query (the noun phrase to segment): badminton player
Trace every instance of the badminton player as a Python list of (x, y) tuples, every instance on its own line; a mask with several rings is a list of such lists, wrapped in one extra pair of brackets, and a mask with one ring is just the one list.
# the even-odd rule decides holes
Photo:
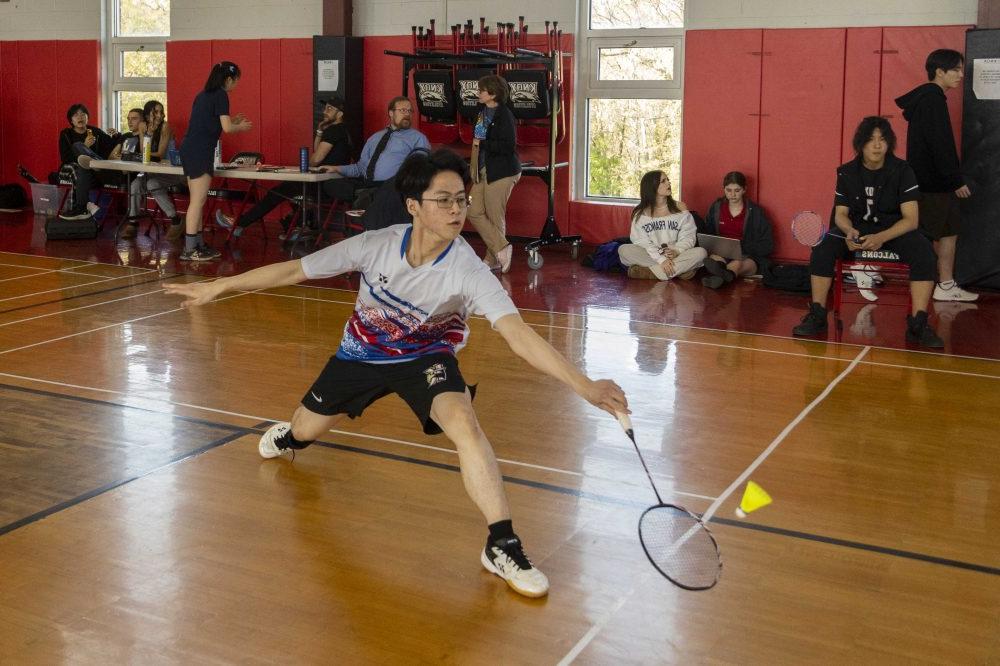
[(354, 312), (346, 325), (340, 347), (306, 393), (290, 421), (273, 425), (260, 439), (259, 454), (268, 459), (309, 445), (345, 416), (355, 418), (377, 399), (395, 392), (410, 406), (427, 434), (444, 433), (456, 445), (465, 489), (486, 519), (490, 531), (480, 561), (486, 569), (504, 579), (517, 592), (530, 597), (544, 596), (550, 587), (546, 576), (530, 562), (512, 526), (509, 506), (492, 446), (481, 428), (472, 405), (473, 392), (462, 377), (455, 354), (464, 346), (470, 333), (466, 320), (472, 314), (483, 314), (516, 354), (538, 369), (562, 381), (588, 402), (610, 413), (629, 412), (623, 390), (611, 380), (590, 380), (524, 322), (501, 284), (460, 235), (467, 213), (469, 176), (464, 161), (448, 149), (411, 155), (401, 167), (395, 183), (414, 222), (360, 234), (300, 259), (262, 267), (243, 274), (204, 283), (166, 285), (166, 290), (185, 297), (184, 306), (202, 305), (225, 292), (275, 287), (357, 271), (362, 277)]

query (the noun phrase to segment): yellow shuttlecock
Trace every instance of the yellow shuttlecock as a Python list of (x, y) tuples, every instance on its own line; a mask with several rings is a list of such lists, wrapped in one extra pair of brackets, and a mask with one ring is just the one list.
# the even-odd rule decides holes
[(743, 495), (740, 505), (736, 510), (736, 515), (741, 518), (745, 518), (748, 514), (773, 502), (772, 498), (763, 488), (753, 481), (749, 481)]

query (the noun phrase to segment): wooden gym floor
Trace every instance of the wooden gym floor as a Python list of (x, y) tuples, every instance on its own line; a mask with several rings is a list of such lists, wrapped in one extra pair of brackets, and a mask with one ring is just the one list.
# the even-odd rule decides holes
[[(700, 512), (722, 498), (713, 527), (724, 558), (722, 580), (708, 592), (684, 592), (658, 576), (645, 559), (636, 534), (637, 517), (654, 499), (631, 445), (613, 420), (514, 357), (484, 319), (473, 319), (471, 343), (459, 356), (467, 381), (480, 384), (476, 408), (502, 463), (517, 528), (532, 559), (551, 577), (552, 593), (543, 601), (521, 598), (479, 566), (486, 526), (464, 491), (449, 441), (424, 436), (404, 403), (390, 396), (292, 460), (260, 460), (255, 442), (272, 420), (285, 420), (337, 344), (354, 299), (350, 291), (309, 286), (236, 294), (190, 312), (162, 292), (161, 282), (203, 278), (83, 261), (0, 252), (0, 664), (69, 663), (609, 663), (1000, 662), (1000, 456), (996, 456), (1000, 369), (997, 361), (797, 340), (632, 321), (626, 308), (584, 307), (578, 316), (526, 309), (524, 319), (590, 375), (616, 379), (629, 395), (638, 439), (665, 498)], [(769, 490), (775, 503), (739, 520), (733, 514), (747, 477)]]

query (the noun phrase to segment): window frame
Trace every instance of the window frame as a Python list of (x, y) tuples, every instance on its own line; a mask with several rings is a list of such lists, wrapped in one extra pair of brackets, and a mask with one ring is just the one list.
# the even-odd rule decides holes
[[(589, 176), (589, 99), (662, 99), (683, 101), (685, 27), (678, 28), (590, 29), (591, 0), (579, 0), (577, 16), (576, 66), (573, 108), (573, 147), (572, 162), (574, 169), (572, 196), (573, 200), (597, 203), (624, 203), (635, 204), (638, 200), (634, 198), (591, 196), (587, 191)], [(599, 70), (599, 49), (611, 46), (631, 48), (672, 46), (674, 50), (674, 79), (670, 81), (597, 81)], [(694, 0), (685, 0), (683, 24), (687, 25), (690, 5)], [(681, 185), (679, 181), (673, 185), (676, 192), (681, 192)]]
[(142, 36), (118, 36), (117, 31), (120, 0), (102, 0), (102, 69), (103, 73), (102, 90), (105, 127), (114, 127), (120, 131), (124, 131), (128, 128), (119, 127), (118, 92), (142, 92), (159, 93), (167, 90), (167, 77), (126, 77), (122, 75), (123, 53), (133, 51), (159, 51), (166, 52), (166, 45), (170, 35)]

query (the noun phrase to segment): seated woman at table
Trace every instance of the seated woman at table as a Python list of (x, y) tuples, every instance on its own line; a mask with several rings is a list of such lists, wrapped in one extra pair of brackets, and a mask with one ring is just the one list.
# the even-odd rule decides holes
[[(344, 124), (344, 116), (345, 100), (339, 96), (334, 96), (329, 99), (321, 100), (323, 107), (323, 115), (314, 134), (313, 150), (309, 160), (310, 167), (318, 167), (324, 165), (342, 165), (350, 163), (351, 143), (350, 136)], [(302, 195), (303, 188), (300, 182), (287, 181), (270, 189), (261, 200), (235, 222), (234, 237), (239, 237), (245, 229), (262, 218), (281, 203), (285, 201), (293, 201)], [(232, 229), (235, 220), (218, 209), (216, 213), (216, 222), (221, 228)]]
[(742, 257), (727, 261), (724, 257), (713, 255), (706, 259), (704, 265), (710, 274), (702, 279), (702, 285), (715, 289), (733, 281), (737, 277), (757, 274), (763, 269), (774, 248), (771, 224), (760, 207), (746, 196), (746, 176), (740, 172), (732, 171), (725, 175), (723, 181), (723, 196), (711, 205), (705, 219), (705, 233), (740, 240)]
[[(183, 233), (183, 221), (177, 211), (169, 192), (170, 187), (183, 184), (184, 180), (183, 176), (174, 176), (163, 174), (146, 174), (143, 178), (133, 178), (130, 189), (129, 217), (120, 236), (125, 239), (133, 238), (136, 234), (136, 224), (134, 220), (140, 213), (145, 196), (152, 195), (162, 212), (172, 221), (167, 233), (168, 240), (178, 239)], [(141, 111), (141, 121), (133, 131), (139, 136), (138, 151), (142, 151), (141, 142), (145, 136), (151, 138), (151, 162), (160, 162), (166, 154), (169, 144), (173, 137), (171, 129), (164, 117), (164, 106), (157, 100), (148, 100)]]

